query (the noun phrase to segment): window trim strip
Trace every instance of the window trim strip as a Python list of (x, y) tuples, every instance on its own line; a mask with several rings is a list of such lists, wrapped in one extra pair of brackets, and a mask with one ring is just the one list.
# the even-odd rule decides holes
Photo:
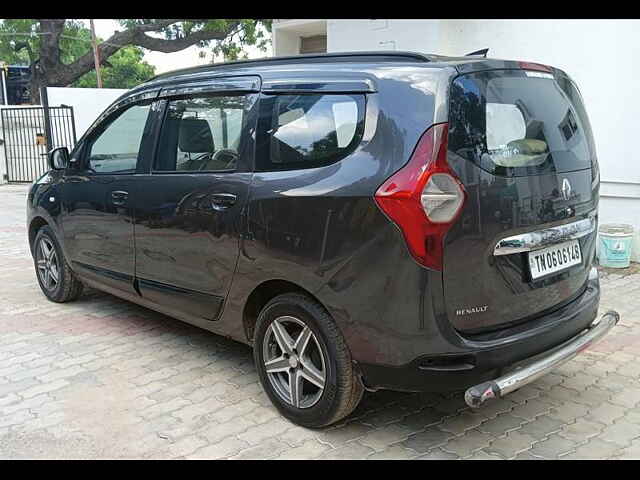
[(158, 98), (164, 98), (173, 96), (196, 95), (206, 93), (227, 93), (231, 92), (256, 93), (260, 91), (259, 81), (255, 79), (227, 79), (229, 78), (218, 81), (196, 82), (181, 84), (161, 89)]
[(376, 93), (377, 91), (370, 79), (354, 81), (332, 80), (318, 80), (308, 81), (302, 80), (298, 81), (289, 79), (287, 80), (273, 80), (265, 81), (262, 86), (262, 93), (269, 94), (295, 94), (304, 93), (327, 94), (358, 93)]

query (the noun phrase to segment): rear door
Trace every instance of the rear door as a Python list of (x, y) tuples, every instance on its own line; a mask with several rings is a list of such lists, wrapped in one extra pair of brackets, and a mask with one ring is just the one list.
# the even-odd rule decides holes
[(460, 75), (452, 83), (450, 98), (448, 160), (464, 184), (468, 195), (462, 215), (446, 239), (443, 278), (448, 317), (457, 329), (470, 333), (500, 328), (537, 317), (575, 299), (583, 290), (594, 258), (598, 195), (597, 161), (589, 122), (577, 89), (568, 77), (556, 70), (544, 68), (538, 70), (519, 69), (491, 70)]
[(146, 299), (181, 313), (212, 320), (218, 317), (235, 271), (245, 206), (251, 177), (251, 167), (254, 147), (251, 132), (255, 129), (257, 93), (245, 91), (237, 83), (218, 81), (214, 88), (174, 88), (159, 102), (164, 114), (155, 155), (148, 174), (140, 178), (139, 194), (136, 198), (136, 277), (141, 295)]

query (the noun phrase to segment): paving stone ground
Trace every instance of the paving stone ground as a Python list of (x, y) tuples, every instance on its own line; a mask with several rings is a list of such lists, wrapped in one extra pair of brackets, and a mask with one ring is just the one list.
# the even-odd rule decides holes
[(607, 339), (549, 375), (475, 412), (466, 407), (460, 394), (445, 395), (380, 392), (366, 395), (358, 409), (340, 424), (317, 432), (296, 426), (279, 416), (261, 389), (248, 347), (100, 292), (88, 291), (76, 302), (59, 306), (46, 300), (38, 288), (26, 238), (25, 217), (26, 186), (0, 186), (0, 444), (0, 458), (190, 458), (417, 459), (625, 459), (640, 458), (640, 314), (640, 274), (630, 271), (602, 272), (602, 311), (615, 307), (623, 319)]

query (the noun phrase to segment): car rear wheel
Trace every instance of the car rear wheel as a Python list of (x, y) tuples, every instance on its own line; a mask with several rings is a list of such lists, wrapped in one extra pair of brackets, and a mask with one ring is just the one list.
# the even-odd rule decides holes
[(53, 232), (49, 226), (43, 226), (37, 233), (34, 243), (33, 255), (37, 279), (42, 291), (49, 300), (60, 303), (68, 302), (77, 299), (82, 293), (83, 285), (76, 277), (69, 267)]
[(350, 353), (341, 334), (332, 318), (323, 307), (306, 295), (289, 293), (275, 297), (263, 309), (258, 317), (254, 342), (254, 358), (262, 385), (271, 400), (283, 416), (295, 423), (306, 427), (317, 428), (337, 422), (353, 411), (362, 397), (363, 387), (353, 368)]

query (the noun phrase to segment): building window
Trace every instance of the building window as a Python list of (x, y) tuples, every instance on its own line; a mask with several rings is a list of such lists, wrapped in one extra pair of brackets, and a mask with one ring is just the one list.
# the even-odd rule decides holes
[(327, 39), (327, 35), (315, 35), (317, 36), (301, 37), (300, 40), (300, 54), (321, 53), (326, 53)]

